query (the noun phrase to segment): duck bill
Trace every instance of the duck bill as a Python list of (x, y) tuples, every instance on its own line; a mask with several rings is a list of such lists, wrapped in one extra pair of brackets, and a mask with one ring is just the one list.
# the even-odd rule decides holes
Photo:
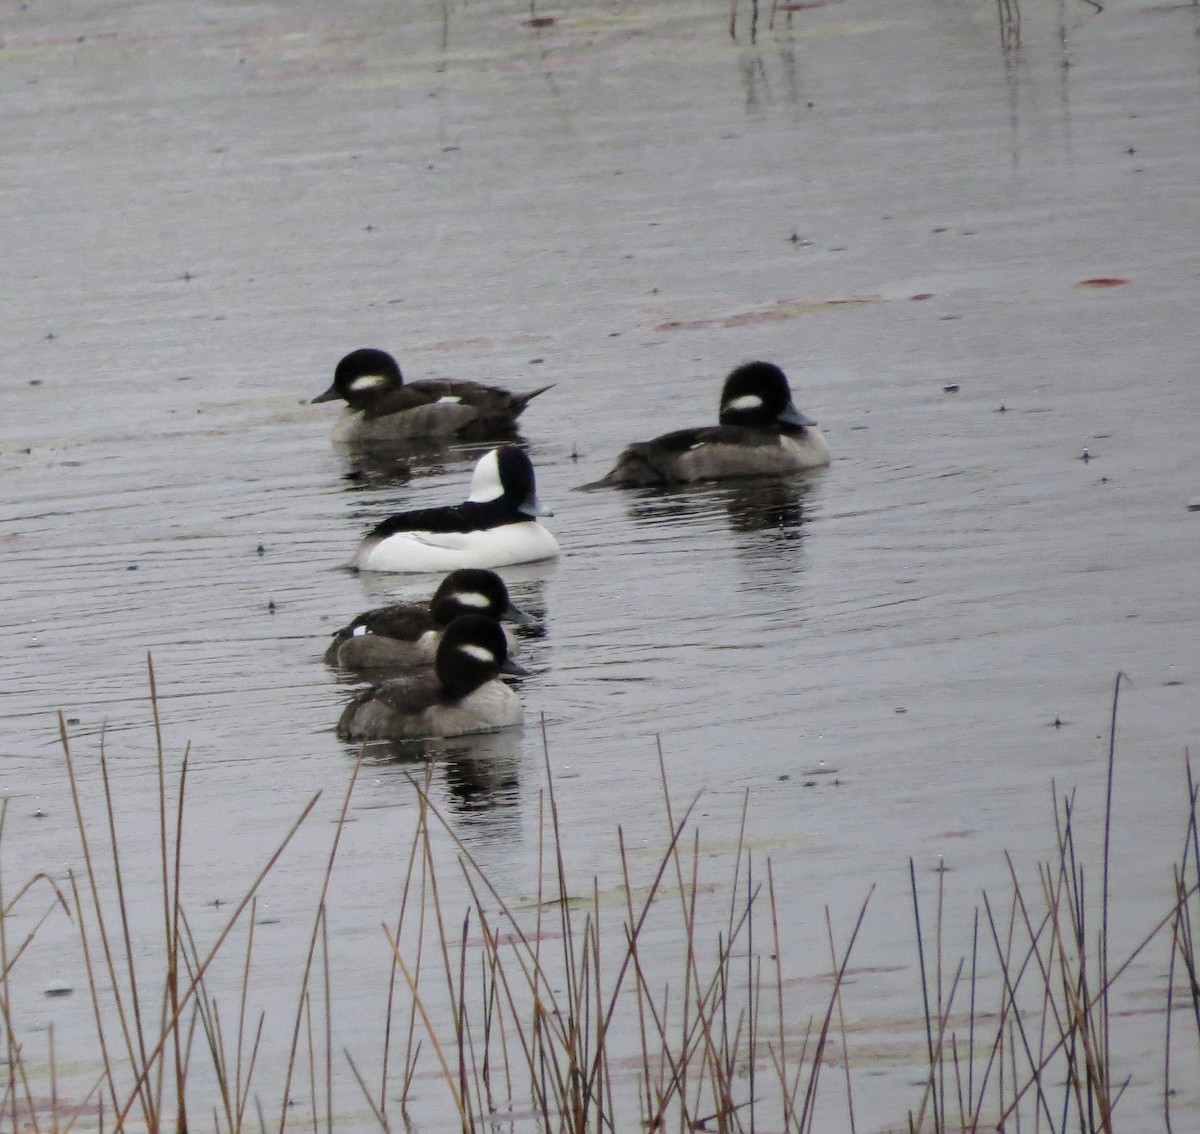
[(798, 426), (812, 427), (817, 424), (816, 420), (798, 409), (793, 402), (789, 402), (787, 406), (778, 416), (777, 420), (782, 423)]
[(507, 658), (500, 668), (500, 672), (516, 676), (530, 676), (530, 671), (525, 668), (511, 658)]
[(531, 518), (544, 517), (549, 517), (554, 515), (553, 511), (542, 504), (536, 495), (531, 495), (519, 506), (518, 511), (522, 514)]
[(331, 385), (327, 390), (314, 398), (310, 404), (315, 404), (335, 400), (341, 397), (336, 385)]
[(517, 625), (528, 625), (533, 623), (537, 620), (533, 616), (510, 603), (502, 614), (502, 618)]

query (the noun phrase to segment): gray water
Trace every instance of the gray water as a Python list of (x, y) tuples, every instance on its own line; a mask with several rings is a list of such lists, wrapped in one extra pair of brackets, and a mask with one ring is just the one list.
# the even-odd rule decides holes
[[(664, 835), (656, 745), (678, 802), (701, 794), (696, 823), (728, 859), (748, 792), (750, 846), (787, 895), (784, 956), (798, 981), (829, 970), (823, 909), (844, 938), (872, 882), (877, 884), (846, 1001), (866, 1074), (858, 1086), (859, 1130), (897, 1127), (917, 1099), (923, 1034), (907, 876), (910, 856), (927, 893), (944, 877), (964, 935), (981, 889), (1004, 884), (1004, 849), (1027, 871), (1053, 852), (1052, 783), (1093, 823), (1102, 810), (1112, 682), (1121, 670), (1113, 891), (1116, 952), (1131, 949), (1166, 911), (1184, 826), (1184, 751), (1200, 734), (1197, 575), (1200, 389), (1197, 339), (1200, 10), (1190, 5), (1025, 3), (1020, 49), (1004, 51), (990, 3), (858, 0), (798, 13), (731, 41), (725, 4), (638, 2), (564, 6), (541, 28), (520, 3), (10, 5), (0, 30), (2, 297), (3, 620), (9, 655), (1, 738), (7, 883), (80, 864), (54, 714), (67, 716), (87, 799), (100, 818), (96, 759), (103, 742), (127, 822), (123, 854), (147, 874), (129, 898), (151, 940), (156, 931), (157, 787), (145, 655), (152, 654), (168, 753), (191, 752), (187, 891), (198, 936), (213, 933), (310, 796), (323, 791), (317, 813), (263, 890), (259, 995), (286, 1021), (338, 808), (356, 756), (332, 732), (350, 687), (320, 664), (328, 634), (369, 604), (429, 594), (438, 579), (355, 576), (341, 569), (363, 531), (394, 509), (461, 500), (479, 448), (425, 452), (383, 469), (331, 448), (332, 407), (310, 405), (344, 352), (367, 344), (393, 350), (409, 377), (472, 377), (521, 390), (555, 382), (521, 420), (563, 559), (505, 573), (517, 601), (541, 617), (524, 644), (526, 730), (435, 765), (434, 793), (462, 838), (516, 897), (534, 894), (544, 732), (578, 886), (617, 887), (616, 825), (652, 858)], [(580, 494), (628, 441), (713, 420), (722, 376), (756, 356), (780, 363), (835, 451), (831, 469), (794, 481)], [(416, 809), (407, 766), (372, 757), (357, 785), (332, 892), (342, 1045), (370, 1053), (380, 1026), (378, 978)], [(13, 980), (14, 1006), (86, 1065), (93, 1054), (85, 984), (67, 919), (52, 918)], [(1129, 1130), (1158, 1129), (1161, 1020), (1148, 1020), (1124, 1049)], [(1128, 975), (1131, 1003), (1161, 1003), (1166, 941)], [(445, 1120), (443, 1090), (431, 1074), (421, 1102)], [(349, 1086), (340, 1105), (370, 1124)], [(56, 979), (77, 995), (44, 999)]]

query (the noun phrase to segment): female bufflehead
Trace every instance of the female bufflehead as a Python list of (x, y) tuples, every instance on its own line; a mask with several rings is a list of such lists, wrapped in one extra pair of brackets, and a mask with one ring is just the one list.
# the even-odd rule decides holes
[(366, 347), (349, 353), (338, 363), (331, 387), (312, 400), (316, 403), (342, 398), (349, 407), (334, 429), (334, 441), (348, 444), (399, 443), (424, 438), (485, 439), (512, 434), (516, 419), (531, 400), (551, 387), (547, 386), (526, 394), (515, 394), (503, 389), (465, 380), (421, 380), (405, 385), (395, 359), (385, 351)]
[[(375, 608), (360, 614), (335, 634), (324, 656), (325, 664), (351, 670), (415, 668), (433, 665), (443, 629), (455, 618), (466, 613), (482, 614), (497, 621), (506, 618), (518, 624), (527, 624), (533, 621), (532, 617), (512, 604), (507, 588), (500, 576), (491, 570), (462, 569), (448, 574), (428, 603), (397, 603)], [(506, 630), (509, 651), (514, 650), (514, 642)]]
[(360, 694), (345, 707), (336, 730), (342, 741), (391, 740), (443, 737), (494, 731), (522, 723), (524, 711), (515, 692), (498, 679), (499, 672), (527, 673), (508, 659), (505, 636), (497, 621), (472, 613), (457, 618), (448, 625), (439, 644), (434, 671), (387, 681)]
[(830, 451), (814, 420), (795, 407), (785, 373), (774, 364), (755, 360), (730, 372), (722, 391), (718, 425), (670, 432), (650, 441), (631, 444), (619, 457), (614, 468), (602, 479), (587, 487), (614, 485), (651, 485), (789, 472), (826, 465), (830, 460)]
[(535, 517), (553, 514), (537, 499), (533, 467), (526, 454), (517, 446), (507, 445), (486, 453), (476, 465), (467, 502), (459, 505), (422, 509), (396, 514), (381, 522), (364, 538), (349, 565), (357, 570), (389, 572), (435, 572), (467, 567), (496, 567), (556, 558), (559, 553), (558, 541)]

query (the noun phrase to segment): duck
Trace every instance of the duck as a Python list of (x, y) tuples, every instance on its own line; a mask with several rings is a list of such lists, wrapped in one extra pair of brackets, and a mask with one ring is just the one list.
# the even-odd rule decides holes
[(405, 573), (450, 571), (465, 567), (490, 568), (554, 559), (561, 553), (557, 539), (537, 518), (554, 514), (537, 497), (534, 470), (527, 454), (516, 445), (505, 445), (485, 453), (476, 464), (466, 503), (402, 512), (385, 519), (364, 537), (348, 566), (357, 571)]
[(726, 377), (721, 394), (718, 425), (680, 430), (629, 445), (619, 456), (613, 469), (598, 481), (584, 487), (658, 485), (769, 474), (780, 474), (827, 465), (830, 461), (830, 449), (815, 420), (795, 407), (787, 377), (777, 364), (755, 360), (737, 367)]
[[(513, 604), (503, 579), (492, 570), (467, 568), (454, 571), (446, 576), (428, 603), (393, 603), (363, 612), (335, 633), (324, 655), (325, 664), (348, 670), (423, 668), (433, 666), (443, 630), (454, 618), (467, 613), (478, 613), (496, 620), (507, 619), (519, 625), (533, 623), (533, 617)], [(505, 632), (509, 653), (515, 650), (515, 639), (505, 627)]]
[(552, 388), (548, 385), (523, 395), (468, 380), (421, 380), (405, 384), (399, 366), (391, 353), (375, 348), (361, 348), (346, 355), (338, 362), (331, 387), (313, 399), (313, 404), (340, 399), (347, 403), (347, 410), (334, 428), (334, 442), (351, 445), (388, 445), (424, 439), (486, 440), (512, 434), (516, 420), (532, 399)]
[(522, 724), (524, 711), (516, 693), (498, 678), (501, 671), (525, 676), (529, 672), (508, 658), (506, 638), (498, 622), (481, 614), (464, 614), (452, 620), (443, 633), (437, 649), (434, 670), (373, 685), (348, 703), (337, 724), (337, 736), (343, 741), (396, 740), (457, 736), (496, 731)]

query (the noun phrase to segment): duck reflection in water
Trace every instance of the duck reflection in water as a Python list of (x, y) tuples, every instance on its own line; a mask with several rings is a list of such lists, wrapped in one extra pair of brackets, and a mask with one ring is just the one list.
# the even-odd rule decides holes
[(789, 476), (749, 478), (732, 481), (707, 483), (701, 486), (641, 489), (628, 506), (628, 514), (635, 522), (657, 524), (667, 522), (700, 525), (724, 512), (731, 532), (754, 538), (738, 544), (752, 551), (751, 543), (761, 549), (798, 546), (802, 541), (808, 501), (816, 481), (812, 475), (797, 474)]
[(503, 732), (418, 741), (380, 741), (361, 746), (366, 758), (376, 773), (393, 772), (416, 782), (462, 837), (478, 837), (497, 842), (511, 842), (521, 837), (520, 786), (522, 730), (514, 729)]
[[(484, 443), (466, 443), (448, 444), (444, 441), (421, 439), (403, 445), (386, 448), (348, 444), (338, 446), (340, 459), (343, 469), (342, 478), (348, 491), (360, 491), (398, 486), (430, 476), (443, 474), (458, 467), (470, 468), (495, 445)], [(513, 430), (509, 442), (524, 446), (524, 439)]]

